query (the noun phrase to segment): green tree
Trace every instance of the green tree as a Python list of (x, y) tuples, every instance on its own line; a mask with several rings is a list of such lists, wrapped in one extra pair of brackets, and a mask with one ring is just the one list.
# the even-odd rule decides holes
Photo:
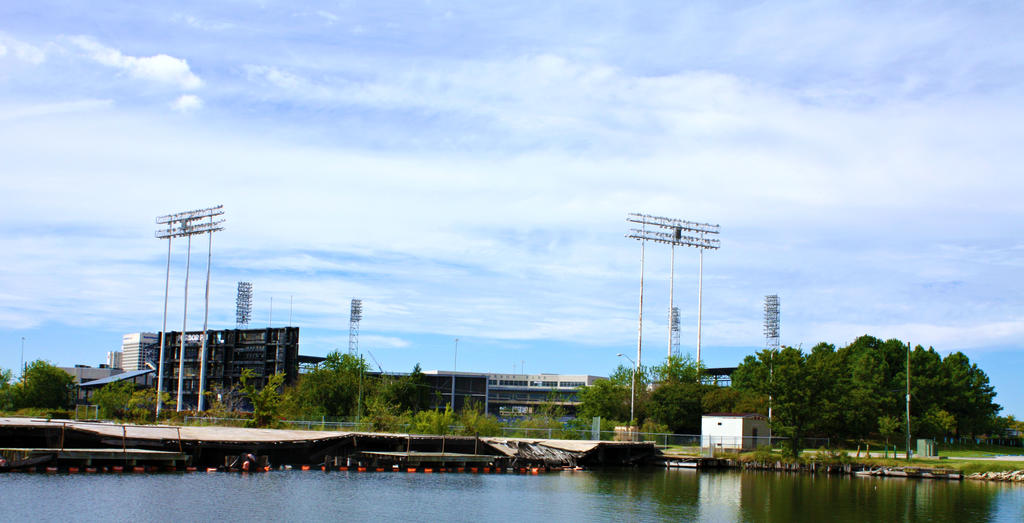
[(412, 422), (412, 418), (408, 411), (404, 411), (396, 404), (388, 401), (386, 397), (382, 395), (375, 395), (367, 400), (366, 413), (362, 420), (371, 424), (372, 430), (380, 432), (408, 432)]
[[(819, 388), (810, 372), (806, 355), (798, 349), (791, 347), (783, 347), (776, 353), (766, 355), (765, 360), (770, 361), (772, 378), (770, 387), (765, 387), (772, 396), (772, 433), (786, 438), (785, 453), (794, 457), (799, 456), (803, 448), (804, 437), (811, 431), (819, 412)], [(767, 353), (774, 351), (761, 351)]]
[[(155, 387), (148, 387), (135, 390), (132, 394), (129, 402), (126, 417), (137, 422), (146, 422), (157, 421), (155, 416), (157, 400), (157, 392)], [(165, 414), (172, 411), (176, 405), (176, 401), (167, 391), (160, 394)]]
[(74, 379), (70, 374), (43, 360), (36, 360), (28, 365), (20, 381), (15, 387), (16, 408), (54, 408), (59, 409), (68, 408), (71, 404), (71, 393), (74, 383)]
[(360, 388), (364, 389), (364, 397), (370, 397), (367, 393), (372, 385), (365, 375), (368, 368), (365, 361), (353, 355), (335, 351), (327, 355), (326, 360), (320, 368), (302, 375), (291, 393), (290, 410), (296, 415), (306, 417), (328, 416), (333, 417), (352, 416), (356, 415), (360, 402)]
[(450, 405), (446, 405), (444, 411), (436, 410), (426, 410), (416, 413), (413, 419), (413, 428), (412, 432), (420, 434), (432, 434), (436, 435), (451, 434), (457, 418), (453, 412)]
[(129, 381), (120, 381), (107, 384), (92, 395), (92, 403), (99, 406), (100, 416), (106, 419), (120, 419), (128, 417), (127, 413), (130, 408), (132, 396), (135, 391), (135, 387), (133, 383)]
[(902, 428), (903, 426), (897, 418), (890, 416), (880, 416), (877, 422), (880, 434), (885, 438), (887, 448), (890, 443), (890, 439), (903, 433)]
[(941, 409), (936, 406), (932, 406), (927, 412), (917, 420), (918, 431), (921, 435), (933, 438), (941, 438), (950, 434), (956, 429), (957, 423), (955, 417), (947, 411)]
[(648, 417), (667, 427), (671, 432), (692, 434), (699, 433), (702, 411), (702, 388), (698, 383), (688, 382), (669, 381), (659, 385), (651, 394), (646, 406)]
[(990, 384), (987, 375), (959, 351), (947, 356), (943, 361), (949, 380), (949, 386), (943, 408), (956, 419), (956, 434), (961, 435), (969, 435), (973, 437), (987, 432), (994, 426), (995, 420), (1001, 407), (993, 401), (996, 395), (994, 388)]
[(711, 386), (706, 388), (701, 398), (702, 413), (706, 414), (713, 413), (759, 413), (767, 416), (767, 397), (755, 392), (728, 387)]
[(255, 382), (255, 373), (250, 369), (243, 369), (240, 379), (241, 392), (253, 405), (253, 418), (246, 423), (247, 426), (260, 427), (275, 427), (279, 425), (279, 420), (282, 398), (280, 389), (286, 375), (278, 373), (268, 377), (266, 385), (258, 389)]
[(658, 382), (665, 383), (699, 383), (701, 374), (703, 373), (704, 368), (703, 364), (698, 364), (690, 354), (682, 356), (669, 356), (663, 364), (656, 366), (652, 369), (654, 377)]
[(5, 411), (14, 410), (15, 408), (14, 388), (11, 382), (12, 380), (12, 371), (5, 369), (0, 369), (0, 411)]
[(464, 408), (459, 414), (458, 423), (462, 428), (460, 432), (463, 435), (472, 436), (476, 435), (483, 436), (498, 436), (502, 435), (502, 427), (500, 422), (494, 417), (484, 412), (480, 403), (476, 401), (469, 401)]
[(599, 380), (589, 387), (579, 387), (577, 396), (580, 403), (577, 412), (578, 417), (588, 420), (594, 417), (600, 417), (604, 420), (610, 420), (623, 421), (628, 420), (630, 411), (630, 389), (628, 383), (624, 385), (611, 380)]

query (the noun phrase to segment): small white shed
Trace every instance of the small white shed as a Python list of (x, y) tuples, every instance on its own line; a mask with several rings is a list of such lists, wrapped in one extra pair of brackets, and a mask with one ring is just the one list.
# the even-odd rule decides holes
[(768, 420), (765, 416), (754, 413), (715, 413), (702, 416), (701, 441), (701, 447), (705, 449), (724, 450), (754, 450), (759, 446), (769, 444), (771, 435)]

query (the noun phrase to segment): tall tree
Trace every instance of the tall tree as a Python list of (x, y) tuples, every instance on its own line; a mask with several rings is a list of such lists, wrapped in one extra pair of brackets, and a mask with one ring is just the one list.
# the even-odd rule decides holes
[(1001, 408), (994, 400), (996, 394), (985, 373), (960, 352), (949, 354), (942, 362), (949, 377), (949, 391), (944, 409), (956, 419), (956, 434), (974, 436), (989, 431), (994, 425), (996, 417)]
[(21, 381), (15, 387), (16, 408), (66, 408), (70, 406), (74, 379), (71, 375), (57, 367), (43, 360), (37, 360), (30, 363), (23, 374)]
[(629, 417), (629, 397), (630, 391), (628, 383), (624, 385), (610, 380), (598, 380), (593, 385), (579, 388), (577, 393), (580, 404), (577, 411), (579, 418), (588, 419), (595, 417), (600, 417), (607, 420), (626, 421)]

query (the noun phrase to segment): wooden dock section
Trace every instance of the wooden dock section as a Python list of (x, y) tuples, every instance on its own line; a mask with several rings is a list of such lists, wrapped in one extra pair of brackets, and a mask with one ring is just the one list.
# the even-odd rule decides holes
[(144, 466), (157, 466), (174, 467), (187, 465), (191, 457), (185, 453), (139, 449), (83, 448), (66, 448), (62, 449), (44, 448), (0, 448), (0, 454), (6, 462), (5, 468), (12, 470), (43, 465), (50, 465), (64, 467), (90, 467), (100, 465), (109, 465), (129, 467)]
[(413, 467), (432, 465), (439, 467), (455, 466), (463, 466), (467, 464), (490, 465), (503, 458), (493, 455), (429, 452), (419, 452), (413, 451), (407, 452), (399, 451), (395, 452), (379, 451), (364, 451), (352, 456), (357, 460), (371, 463), (374, 467), (382, 465), (386, 466)]
[[(314, 466), (326, 463), (329, 457), (375, 461), (410, 459), (424, 461), (436, 453), (457, 459), (487, 459), (513, 467), (555, 467), (640, 465), (658, 453), (652, 442), (628, 442), (460, 436), (301, 430), (258, 429), (214, 426), (129, 425), (111, 423), (17, 418), (0, 418), (0, 441), (9, 447), (62, 449), (69, 448), (88, 449), (111, 448), (123, 453), (127, 449), (141, 449), (185, 454), (191, 457), (193, 465), (200, 467), (219, 467), (229, 458), (248, 453), (267, 457), (272, 465)], [(477, 458), (460, 458), (456, 456), (486, 456)]]
[(884, 467), (876, 469), (859, 471), (855, 473), (856, 476), (867, 477), (895, 477), (929, 479), (941, 479), (962, 480), (964, 475), (960, 472), (952, 469), (934, 468), (910, 467)]
[(710, 457), (664, 454), (655, 458), (656, 464), (660, 464), (667, 468), (676, 468), (702, 470), (707, 469), (723, 468), (727, 466), (726, 460)]

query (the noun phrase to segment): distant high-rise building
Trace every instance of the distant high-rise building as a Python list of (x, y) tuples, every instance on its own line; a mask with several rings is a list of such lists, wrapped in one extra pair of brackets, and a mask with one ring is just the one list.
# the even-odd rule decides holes
[(122, 369), (123, 359), (123, 351), (108, 351), (107, 354), (106, 363), (109, 368), (116, 369)]
[(158, 358), (160, 334), (156, 333), (132, 333), (124, 335), (122, 343), (121, 368), (126, 371), (142, 370), (149, 369), (146, 362), (156, 365)]

